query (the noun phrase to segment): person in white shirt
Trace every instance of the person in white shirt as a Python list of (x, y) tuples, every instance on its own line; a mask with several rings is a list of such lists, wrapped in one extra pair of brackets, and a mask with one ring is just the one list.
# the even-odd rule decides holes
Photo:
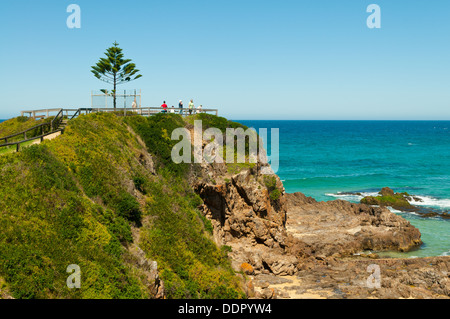
[(200, 105), (197, 110), (197, 114), (202, 113), (202, 105)]

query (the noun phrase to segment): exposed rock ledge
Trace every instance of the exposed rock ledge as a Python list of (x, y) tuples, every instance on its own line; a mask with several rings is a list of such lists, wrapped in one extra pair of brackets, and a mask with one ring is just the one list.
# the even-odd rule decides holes
[[(247, 273), (250, 279), (245, 288), (249, 297), (266, 298), (317, 298), (321, 297), (332, 298), (423, 298), (450, 297), (450, 257), (436, 257), (429, 261), (425, 259), (371, 259), (352, 256), (364, 250), (387, 250), (406, 251), (417, 248), (422, 244), (420, 232), (406, 220), (384, 208), (374, 207), (362, 204), (353, 204), (345, 201), (319, 202), (300, 193), (286, 194), (282, 183), (277, 175), (268, 175), (275, 179), (277, 188), (282, 195), (271, 200), (270, 190), (264, 182), (265, 175), (260, 173), (264, 167), (259, 164), (253, 168), (228, 177), (225, 167), (204, 166), (192, 185), (205, 202), (200, 208), (214, 226), (214, 239), (220, 245), (231, 246), (230, 255), (234, 269)], [(368, 277), (367, 267), (370, 263), (380, 265), (383, 282), (380, 289), (370, 290), (363, 279)], [(372, 253), (371, 258), (378, 258)]]
[(308, 198), (300, 192), (293, 194), (286, 194), (287, 200), (287, 228), (288, 232), (308, 245), (315, 255), (334, 256), (345, 256), (367, 250), (383, 251), (384, 250), (409, 251), (416, 248), (422, 244), (420, 231), (406, 220), (383, 207), (374, 207), (363, 204), (355, 204), (341, 200), (326, 202), (316, 202), (313, 198)]

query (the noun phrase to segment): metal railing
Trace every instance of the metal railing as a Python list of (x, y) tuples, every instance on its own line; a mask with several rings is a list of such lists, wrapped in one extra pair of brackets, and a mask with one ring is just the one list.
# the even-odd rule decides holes
[[(164, 110), (160, 107), (142, 107), (138, 108), (84, 108), (72, 109), (68, 108), (50, 109), (33, 110), (25, 111), (21, 111), (21, 115), (24, 116), (28, 115), (30, 117), (35, 118), (33, 119), (48, 118), (53, 113), (58, 113), (62, 110), (65, 117), (70, 117), (69, 112), (76, 112), (72, 116), (72, 118), (84, 113), (87, 114), (95, 112), (124, 112), (125, 115), (128, 111), (129, 112), (140, 115), (153, 115), (161, 112)], [(167, 107), (167, 113), (171, 113), (180, 114), (185, 116), (193, 114), (204, 113), (209, 113), (214, 114), (218, 117), (218, 109), (213, 109), (195, 108), (191, 109), (187, 108), (173, 108)]]
[(211, 113), (218, 116), (218, 109), (213, 109), (195, 108), (191, 109), (187, 108), (172, 108), (168, 107), (165, 111), (162, 107), (142, 107), (140, 108), (87, 108), (81, 108), (80, 111), (81, 113), (86, 112), (86, 114), (96, 112), (113, 112), (119, 115), (122, 113), (126, 116), (135, 114), (145, 116), (149, 116), (154, 115), (160, 113), (175, 114), (179, 114), (185, 116), (197, 114), (202, 113)]
[(50, 117), (51, 113), (59, 113), (62, 108), (54, 108), (52, 109), (45, 109), (37, 110), (25, 111), (21, 111), (21, 116), (26, 116), (26, 114), (35, 119), (40, 118), (46, 118)]

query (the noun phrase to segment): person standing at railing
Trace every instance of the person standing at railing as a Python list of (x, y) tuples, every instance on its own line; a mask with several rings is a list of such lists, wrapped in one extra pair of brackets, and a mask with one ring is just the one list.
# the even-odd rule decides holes
[(197, 113), (196, 111), (197, 114), (202, 113), (202, 105), (200, 105), (197, 109)]
[(163, 105), (162, 103), (161, 108), (163, 108), (162, 113), (167, 113), (167, 105), (165, 101), (163, 101)]
[(189, 105), (189, 113), (191, 116), (194, 106), (193, 100), (191, 98)]
[(180, 100), (178, 105), (179, 107), (179, 114), (181, 114), (182, 116), (183, 112), (183, 104), (182, 100)]

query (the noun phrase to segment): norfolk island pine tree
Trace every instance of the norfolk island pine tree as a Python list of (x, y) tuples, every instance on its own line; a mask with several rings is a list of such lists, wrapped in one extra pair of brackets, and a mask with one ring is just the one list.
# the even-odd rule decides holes
[(92, 68), (91, 72), (100, 80), (113, 85), (113, 104), (115, 110), (116, 108), (116, 92), (117, 85), (133, 81), (143, 76), (137, 73), (141, 70), (136, 69), (136, 64), (131, 63), (132, 59), (124, 59), (124, 55), (118, 43), (114, 42), (112, 47), (108, 48), (105, 54), (107, 58), (100, 58), (99, 62), (94, 66), (90, 67)]

